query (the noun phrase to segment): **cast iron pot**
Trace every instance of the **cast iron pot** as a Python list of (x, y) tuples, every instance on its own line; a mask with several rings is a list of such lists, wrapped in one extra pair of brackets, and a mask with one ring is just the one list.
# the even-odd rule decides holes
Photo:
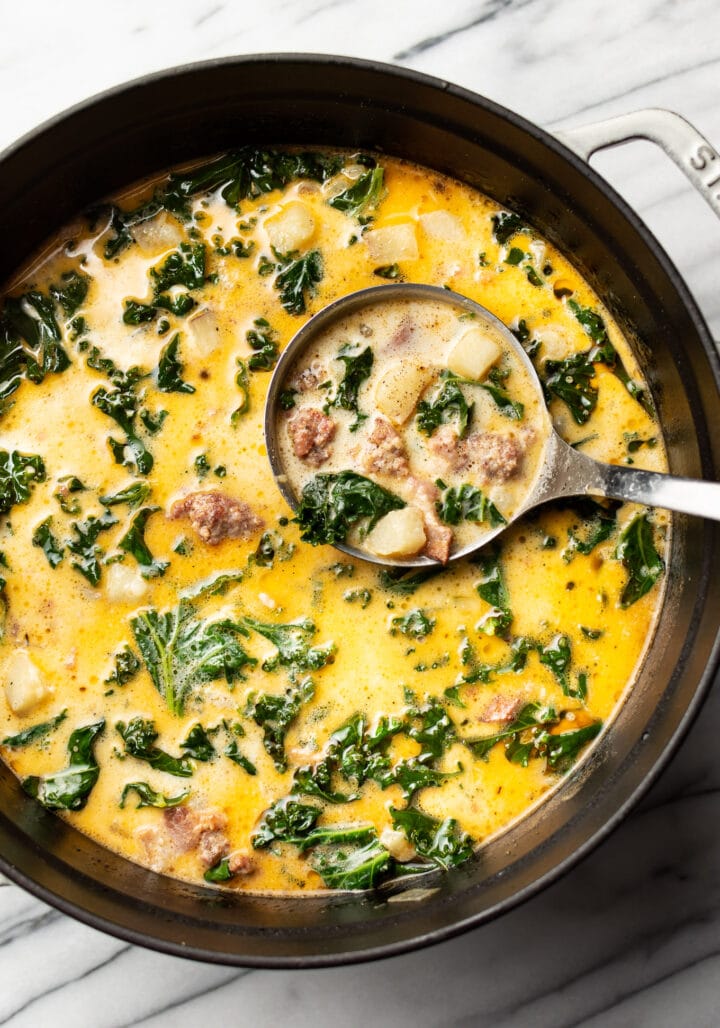
[[(582, 159), (600, 147), (640, 136), (660, 143), (720, 210), (714, 183), (720, 157), (684, 120), (667, 112), (643, 112), (566, 136), (565, 143), (491, 102), (442, 81), (392, 67), (333, 57), (274, 55), (209, 62), (167, 71), (105, 93), (43, 125), (0, 157), (0, 226), (11, 245), (0, 250), (1, 282), (54, 230), (103, 195), (170, 165), (249, 143), (313, 144), (385, 151), (456, 176), (521, 214), (578, 265), (630, 337), (637, 339), (665, 432), (671, 473), (715, 479), (720, 465), (720, 379), (717, 354), (701, 314), (672, 263), (638, 217)], [(25, 795), (8, 769), (0, 767), (0, 869), (14, 881), (65, 912), (134, 943), (201, 960), (267, 967), (310, 967), (372, 959), (426, 945), (485, 922), (527, 898), (572, 866), (616, 826), (665, 765), (699, 708), (718, 662), (720, 609), (720, 526), (676, 515), (667, 574), (667, 598), (640, 677), (613, 724), (580, 767), (549, 799), (481, 851), (475, 861), (432, 881), (435, 892), (413, 902), (391, 902), (381, 895), (336, 895), (300, 899), (245, 895), (183, 883), (149, 872), (109, 852), (47, 812)]]

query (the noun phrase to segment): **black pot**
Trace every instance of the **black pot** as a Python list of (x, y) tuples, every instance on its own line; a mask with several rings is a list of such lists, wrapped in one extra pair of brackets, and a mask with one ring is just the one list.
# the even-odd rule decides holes
[[(315, 144), (386, 151), (453, 175), (519, 212), (577, 264), (629, 336), (643, 341), (640, 350), (665, 431), (671, 473), (716, 479), (720, 465), (720, 380), (717, 355), (707, 328), (682, 279), (651, 234), (604, 180), (546, 132), (491, 102), (440, 81), (395, 68), (330, 57), (281, 55), (223, 60), (168, 71), (103, 94), (41, 127), (0, 157), (0, 222), (7, 245), (0, 253), (0, 280), (8, 276), (49, 235), (90, 203), (136, 179), (179, 162), (248, 143)], [(668, 564), (667, 597), (641, 674), (613, 724), (575, 774), (534, 811), (482, 849), (471, 865), (436, 878), (431, 895), (401, 903), (375, 896), (337, 895), (298, 899), (226, 893), (161, 877), (111, 853), (29, 800), (7, 768), (0, 768), (0, 869), (17, 883), (69, 914), (130, 941), (188, 957), (232, 964), (280, 967), (329, 965), (375, 958), (426, 945), (485, 922), (538, 891), (578, 861), (618, 823), (667, 762), (699, 708), (718, 662), (720, 609), (720, 526), (676, 515)], [(685, 170), (700, 175), (718, 156), (700, 138)], [(587, 151), (611, 140), (591, 138)]]

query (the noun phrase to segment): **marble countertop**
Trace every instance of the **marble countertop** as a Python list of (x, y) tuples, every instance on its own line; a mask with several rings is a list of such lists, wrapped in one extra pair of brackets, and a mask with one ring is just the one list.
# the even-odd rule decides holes
[[(313, 1026), (391, 1025), (556, 1028), (573, 1025), (630, 1026), (720, 1025), (720, 692), (716, 688), (671, 767), (636, 811), (594, 854), (561, 881), (497, 922), (428, 950), (368, 965), (310, 972), (271, 972), (200, 965), (130, 946), (77, 923), (7, 883), (0, 883), (0, 1027), (113, 1028), (132, 1025), (185, 1027), (205, 1023)], [(170, 65), (238, 53), (280, 51), (334, 52), (394, 62), (452, 80), (551, 128), (561, 129), (645, 106), (667, 106), (684, 114), (716, 144), (720, 144), (720, 6), (716, 0), (572, 0), (448, 0), (434, 6), (409, 0), (267, 0), (261, 5), (204, 0), (27, 1), (4, 6), (0, 39), (1, 147), (67, 105), (125, 79)], [(601, 156), (594, 162), (645, 219), (674, 259), (720, 339), (720, 225), (680, 172), (648, 144), (638, 143)]]

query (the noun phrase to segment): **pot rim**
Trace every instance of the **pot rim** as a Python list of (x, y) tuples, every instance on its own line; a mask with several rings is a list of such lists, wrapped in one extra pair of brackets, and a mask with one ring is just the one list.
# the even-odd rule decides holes
[[(519, 906), (564, 875), (583, 860), (614, 831), (660, 776), (675, 754), (704, 703), (720, 663), (720, 618), (710, 657), (684, 713), (645, 777), (595, 832), (554, 867), (484, 911), (400, 941), (338, 952), (296, 956), (242, 955), (183, 944), (125, 926), (93, 912), (36, 881), (0, 854), (0, 871), (31, 894), (85, 924), (127, 942), (171, 955), (208, 963), (255, 968), (292, 969), (331, 967), (368, 962), (417, 950), (454, 938)], [(0, 152), (0, 172), (5, 161), (50, 130), (102, 102), (149, 85), (207, 69), (256, 64), (304, 63), (321, 67), (340, 67), (376, 72), (437, 90), (489, 111), (554, 151), (607, 197), (651, 251), (674, 286), (696, 330), (720, 392), (720, 355), (705, 319), (677, 267), (642, 219), (601, 175), (549, 131), (480, 94), (442, 78), (385, 62), (349, 56), (290, 51), (229, 56), (177, 65), (144, 74), (94, 94), (46, 119)]]

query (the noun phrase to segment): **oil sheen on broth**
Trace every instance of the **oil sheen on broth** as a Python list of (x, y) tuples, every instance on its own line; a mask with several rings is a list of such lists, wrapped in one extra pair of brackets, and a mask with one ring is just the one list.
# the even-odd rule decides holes
[[(592, 291), (568, 262), (514, 216), (463, 184), (385, 156), (245, 150), (140, 186), (70, 226), (6, 287), (0, 322), (3, 629), (0, 734), (2, 757), (36, 799), (112, 850), (166, 874), (238, 889), (372, 888), (397, 876), (456, 866), (560, 783), (609, 719), (637, 672), (661, 597), (667, 518), (653, 511), (586, 500), (545, 508), (517, 524), (473, 560), (425, 572), (381, 571), (322, 543), (331, 528), (362, 531), (370, 519), (356, 492), (325, 497), (312, 523), (294, 522), (275, 485), (263, 445), (263, 402), (278, 352), (308, 316), (349, 291), (400, 278), (446, 286), (481, 303), (512, 328), (536, 364), (559, 432), (593, 457), (664, 471), (664, 446), (633, 353)], [(491, 395), (455, 381), (460, 397), (429, 416), (438, 423), (426, 440), (444, 440), (450, 454), (475, 431), (524, 432), (523, 420), (506, 421)], [(422, 522), (465, 538), (488, 508), (447, 460), (441, 475), (433, 469)], [(365, 446), (380, 416), (391, 422), (388, 394), (368, 377), (359, 389), (357, 447)], [(287, 419), (334, 399), (349, 363), (328, 362), (325, 391), (287, 390)], [(499, 362), (494, 386), (533, 412), (518, 368)], [(514, 505), (511, 477), (477, 483), (501, 513)], [(366, 463), (362, 496), (386, 481)], [(352, 405), (333, 409), (349, 434)], [(409, 442), (418, 437), (416, 409), (406, 423)], [(423, 394), (432, 408), (440, 381)]]

